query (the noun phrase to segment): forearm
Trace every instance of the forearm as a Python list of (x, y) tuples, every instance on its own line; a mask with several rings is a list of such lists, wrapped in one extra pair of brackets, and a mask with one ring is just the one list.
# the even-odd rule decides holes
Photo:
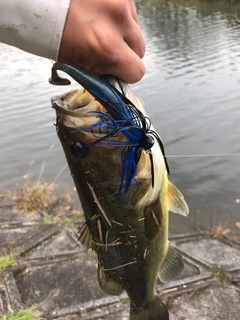
[(8, 1), (4, 0), (0, 0), (0, 42), (2, 42), (19, 48), (30, 53), (47, 58), (58, 60), (58, 54), (63, 31), (68, 10), (71, 0), (12, 0)]

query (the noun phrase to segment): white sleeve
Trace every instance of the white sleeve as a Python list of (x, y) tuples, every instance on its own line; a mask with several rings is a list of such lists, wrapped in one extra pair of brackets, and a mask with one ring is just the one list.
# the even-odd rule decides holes
[(0, 42), (2, 42), (19, 48), (27, 52), (57, 61), (63, 31), (67, 15), (71, 0), (0, 0)]

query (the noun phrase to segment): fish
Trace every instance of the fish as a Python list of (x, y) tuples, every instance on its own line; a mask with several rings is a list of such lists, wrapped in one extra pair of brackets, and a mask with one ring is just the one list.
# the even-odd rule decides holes
[(184, 267), (183, 259), (177, 249), (170, 245), (168, 241), (168, 215), (170, 211), (186, 216), (190, 213), (188, 206), (182, 194), (168, 179), (169, 168), (167, 163), (161, 138), (154, 129), (147, 115), (142, 100), (135, 95), (128, 84), (114, 77), (106, 76), (96, 76), (89, 74), (85, 71), (62, 63), (57, 63), (53, 66), (50, 84), (69, 84), (68, 80), (59, 77), (57, 70), (64, 71), (79, 83), (82, 87), (52, 98), (51, 103), (56, 112), (56, 130), (67, 160), (83, 209), (85, 221), (79, 232), (79, 240), (90, 249), (96, 252), (98, 259), (98, 267), (97, 276), (100, 288), (106, 293), (112, 295), (120, 295), (125, 289), (130, 300), (130, 320), (169, 320), (169, 313), (165, 304), (157, 294), (155, 289), (158, 278), (163, 282), (174, 280)]

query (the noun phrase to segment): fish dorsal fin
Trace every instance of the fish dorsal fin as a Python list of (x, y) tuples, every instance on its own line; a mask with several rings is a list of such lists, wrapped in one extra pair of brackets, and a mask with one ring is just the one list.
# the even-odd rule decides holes
[(187, 204), (181, 192), (169, 181), (168, 184), (168, 195), (169, 207), (169, 211), (180, 214), (184, 216), (187, 216), (189, 212), (189, 209)]
[(86, 245), (88, 249), (96, 250), (95, 249), (95, 245), (93, 241), (92, 235), (88, 226), (87, 223), (84, 223), (79, 229), (78, 231), (79, 235), (78, 241), (79, 241), (84, 245)]
[(180, 273), (183, 270), (184, 266), (183, 260), (181, 255), (180, 254), (174, 247), (170, 246), (169, 245), (167, 254), (164, 260), (161, 265), (159, 273), (159, 277), (162, 282), (168, 282), (175, 279)]

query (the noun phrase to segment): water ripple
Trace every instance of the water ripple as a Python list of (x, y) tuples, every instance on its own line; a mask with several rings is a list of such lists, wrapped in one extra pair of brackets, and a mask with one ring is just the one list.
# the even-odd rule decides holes
[[(240, 153), (240, 146), (239, 142), (240, 132), (239, 120), (240, 116), (240, 92), (239, 88), (240, 76), (240, 17), (238, 12), (223, 6), (191, 0), (187, 4), (168, 1), (138, 0), (137, 5), (141, 27), (147, 43), (147, 50), (144, 61), (148, 70), (143, 80), (133, 86), (136, 93), (144, 100), (146, 108), (156, 129), (160, 134), (164, 142), (166, 153), (170, 155), (228, 153)], [(37, 176), (50, 144), (56, 145), (49, 156), (44, 177), (52, 180), (65, 162), (64, 156), (53, 125), (55, 114), (50, 105), (51, 96), (61, 94), (70, 89), (51, 86), (48, 83), (52, 62), (44, 59), (27, 54), (17, 49), (0, 44), (0, 64), (2, 80), (0, 87), (1, 105), (0, 147), (1, 151), (0, 163), (1, 193), (22, 180), (22, 176), (29, 171)], [(172, 179), (185, 195), (191, 208), (200, 212), (203, 221), (208, 220), (206, 212), (217, 211), (219, 218), (226, 218), (226, 206), (229, 211), (227, 217), (233, 224), (238, 210), (233, 200), (239, 198), (239, 178), (240, 174), (239, 157), (220, 157), (190, 158), (169, 158)], [(73, 186), (67, 169), (59, 180), (66, 183), (68, 189)], [(28, 167), (33, 159), (34, 165)]]

